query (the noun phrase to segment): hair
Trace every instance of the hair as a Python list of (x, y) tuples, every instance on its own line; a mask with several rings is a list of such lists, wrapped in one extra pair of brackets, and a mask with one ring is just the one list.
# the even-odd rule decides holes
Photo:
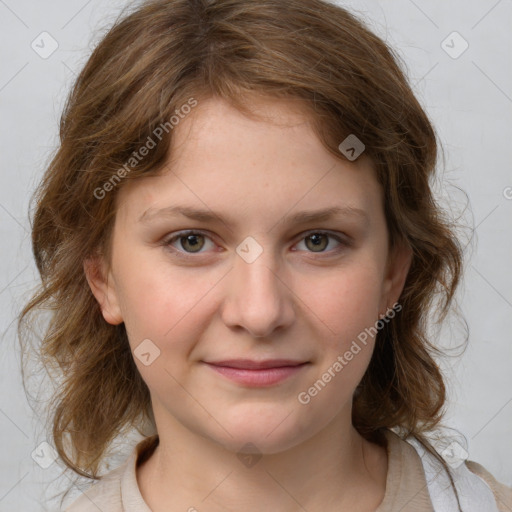
[[(338, 159), (345, 159), (338, 146), (350, 134), (364, 142), (366, 156), (372, 159), (384, 196), (385, 213), (391, 248), (405, 243), (412, 251), (412, 263), (399, 301), (403, 310), (379, 331), (370, 364), (354, 395), (352, 424), (364, 438), (383, 445), (383, 432), (394, 427), (416, 438), (432, 451), (425, 435), (441, 424), (447, 391), (435, 356), (441, 353), (427, 333), (434, 310), (438, 322), (444, 319), (453, 301), (462, 270), (462, 250), (452, 225), (433, 196), (431, 181), (435, 177), (439, 146), (434, 128), (410, 87), (402, 58), (359, 19), (338, 5), (320, 0), (209, 0), (150, 0), (120, 17), (97, 45), (73, 85), (60, 119), (60, 144), (31, 200), (37, 202), (31, 219), (33, 252), (42, 283), (19, 314), (18, 334), (23, 347), (24, 330), (34, 312), (45, 309), (52, 312), (38, 351), (42, 365), (56, 369), (61, 378), (48, 408), (55, 448), (65, 465), (78, 474), (93, 479), (110, 444), (125, 430), (153, 422), (149, 391), (133, 360), (124, 325), (107, 324), (86, 280), (83, 263), (96, 254), (110, 262), (110, 244), (118, 191), (129, 181), (162, 172), (173, 135), (172, 116), (190, 111), (184, 107), (208, 98), (222, 98), (247, 116), (257, 117), (250, 107), (250, 96), (298, 100), (324, 147)], [(154, 145), (144, 158), (136, 158), (139, 149), (151, 139)]]

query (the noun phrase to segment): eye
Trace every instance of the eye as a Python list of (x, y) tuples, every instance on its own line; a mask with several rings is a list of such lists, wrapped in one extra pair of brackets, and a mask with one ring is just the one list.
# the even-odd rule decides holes
[[(187, 230), (178, 233), (168, 238), (163, 242), (164, 246), (171, 248), (177, 254), (184, 257), (188, 255), (204, 253), (203, 248), (208, 248), (208, 240), (212, 249), (215, 245), (209, 236), (200, 231)], [(307, 252), (318, 253), (335, 253), (350, 245), (350, 242), (342, 237), (329, 232), (321, 231), (313, 231), (304, 235), (296, 246), (300, 246), (303, 242)], [(337, 241), (338, 246), (330, 249), (328, 249), (331, 240)]]
[[(298, 245), (304, 241), (304, 246), (305, 244), (307, 250), (314, 253), (335, 252), (339, 250), (345, 246), (349, 245), (348, 241), (339, 236), (333, 234), (329, 232), (319, 231), (313, 231), (315, 232), (310, 232), (303, 237)], [(339, 243), (338, 247), (333, 248), (330, 250), (326, 250), (329, 245), (329, 239), (334, 240)]]
[[(205, 234), (198, 231), (189, 231), (181, 232), (165, 240), (164, 245), (174, 247), (179, 252), (185, 251), (185, 253), (192, 254), (200, 253), (201, 249), (206, 245), (205, 240), (212, 240)], [(174, 246), (177, 242), (178, 247)]]

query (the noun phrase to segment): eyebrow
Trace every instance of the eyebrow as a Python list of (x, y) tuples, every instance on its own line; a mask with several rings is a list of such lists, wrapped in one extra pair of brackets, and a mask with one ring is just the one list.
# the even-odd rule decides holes
[[(206, 209), (202, 209), (181, 205), (177, 205), (160, 209), (149, 208), (143, 213), (136, 222), (147, 223), (156, 218), (165, 218), (181, 216), (201, 222), (220, 223), (228, 225), (234, 224), (228, 218), (219, 213)], [(282, 222), (288, 223), (301, 224), (324, 221), (341, 216), (353, 217), (362, 220), (365, 224), (369, 224), (369, 218), (367, 214), (364, 210), (351, 206), (334, 206), (316, 210), (308, 210), (299, 212), (292, 215), (287, 215), (282, 218)]]

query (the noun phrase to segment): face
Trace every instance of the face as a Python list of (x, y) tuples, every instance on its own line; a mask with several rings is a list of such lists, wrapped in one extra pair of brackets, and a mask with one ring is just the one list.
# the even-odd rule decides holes
[[(252, 108), (270, 117), (267, 121), (249, 119), (220, 99), (203, 100), (175, 129), (170, 159), (161, 175), (126, 183), (119, 193), (117, 214), (113, 232), (111, 266), (97, 279), (86, 264), (86, 273), (108, 323), (124, 322), (137, 366), (150, 391), (158, 432), (195, 433), (235, 451), (250, 441), (263, 453), (275, 453), (305, 442), (333, 422), (350, 423), (352, 396), (368, 365), (375, 340), (370, 337), (355, 350), (354, 343), (399, 297), (409, 264), (406, 252), (390, 255), (382, 195), (371, 161), (363, 155), (353, 162), (333, 157), (321, 144), (295, 103), (269, 99), (252, 102)], [(242, 358), (254, 361), (285, 359), (301, 365), (278, 370), (225, 370)], [(203, 210), (212, 217), (194, 215), (192, 210)], [(309, 215), (328, 209), (331, 215)]]

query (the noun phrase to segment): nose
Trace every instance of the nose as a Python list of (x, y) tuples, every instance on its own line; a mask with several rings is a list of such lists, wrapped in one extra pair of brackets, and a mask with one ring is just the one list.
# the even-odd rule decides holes
[(255, 261), (249, 263), (237, 254), (234, 259), (234, 266), (227, 276), (228, 280), (222, 311), (222, 317), (225, 324), (232, 328), (243, 328), (256, 338), (270, 337), (275, 330), (285, 328), (293, 323), (295, 317), (294, 296), (289, 284), (285, 282), (285, 277), (281, 276), (271, 251), (264, 250)]

